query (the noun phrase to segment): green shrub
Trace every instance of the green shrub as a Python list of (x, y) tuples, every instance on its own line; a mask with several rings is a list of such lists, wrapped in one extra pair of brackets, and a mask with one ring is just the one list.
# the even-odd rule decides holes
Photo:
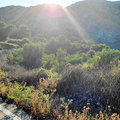
[(81, 63), (86, 62), (89, 57), (89, 55), (84, 53), (75, 53), (77, 54), (69, 55), (67, 56), (66, 59), (67, 62), (73, 64), (83, 64)]
[(95, 53), (95, 51), (91, 49), (91, 50), (88, 51), (88, 55), (90, 55), (90, 57), (93, 57)]
[(47, 55), (49, 54), (44, 54), (43, 57), (42, 61), (43, 67), (45, 67), (47, 69), (52, 69), (50, 70), (55, 71), (60, 72), (63, 68), (66, 63), (66, 59), (64, 58), (68, 55), (67, 54), (66, 50), (64, 50), (60, 48), (59, 48), (54, 56), (54, 54), (51, 54)]
[(23, 24), (20, 24), (20, 25), (16, 27), (15, 25), (15, 28), (12, 33), (11, 33), (9, 37), (12, 38), (18, 39), (29, 38), (31, 35), (31, 33), (27, 25)]
[(67, 51), (70, 51), (72, 47), (70, 41), (66, 40), (67, 39), (62, 39), (58, 37), (52, 37), (47, 43), (45, 49), (47, 54), (55, 54), (56, 53), (58, 49), (63, 49)]
[(47, 70), (43, 68), (38, 68), (40, 69), (35, 69), (27, 71), (24, 70), (24, 72), (20, 72), (22, 71), (18, 70), (18, 75), (16, 75), (15, 80), (16, 81), (19, 83), (23, 83), (22, 84), (26, 83), (27, 86), (35, 86), (33, 87), (38, 88), (39, 84), (40, 84), (40, 80), (45, 80), (47, 84), (48, 84), (50, 80), (50, 83), (53, 83), (57, 78), (58, 80), (58, 76), (56, 72), (52, 72), (51, 70)]
[(17, 102), (27, 102), (27, 100), (30, 100), (31, 96), (31, 92), (32, 88), (30, 87), (26, 87), (26, 84), (25, 84), (22, 86), (21, 86), (15, 82), (15, 84), (13, 88), (11, 88), (11, 93), (13, 94), (8, 94), (8, 98), (11, 99), (15, 100)]
[(18, 48), (18, 45), (10, 43), (4, 42), (0, 42), (0, 45), (2, 49), (9, 49)]
[(55, 74), (57, 73), (50, 71), (52, 70), (47, 70), (43, 68), (41, 68), (37, 70), (36, 74), (38, 78), (42, 78), (47, 79), (52, 77), (58, 74)]
[(8, 75), (8, 74), (0, 70), (0, 80), (5, 79)]
[(30, 42), (29, 41), (29, 40), (25, 38), (23, 39), (10, 39), (6, 41), (9, 43), (15, 44), (21, 47), (25, 44)]
[[(74, 66), (70, 69), (66, 71), (65, 70), (61, 80), (59, 81), (56, 88), (58, 93), (61, 95), (65, 96), (67, 95), (71, 95), (77, 91), (79, 90), (80, 92), (80, 89), (82, 93), (85, 92), (88, 87), (90, 83), (90, 80), (87, 80), (91, 78), (87, 73), (86, 75), (86, 71), (82, 70), (80, 65), (79, 65), (75, 67)], [(92, 88), (92, 83), (91, 86)]]
[(110, 64), (110, 63), (114, 61), (114, 62), (120, 59), (120, 51), (119, 50), (107, 49), (103, 49), (102, 51), (96, 52), (94, 56), (93, 57), (93, 58), (88, 59), (88, 62), (91, 66), (96, 67), (103, 67)]
[(53, 37), (48, 41), (48, 43), (46, 45), (45, 51), (46, 50), (45, 52), (48, 54), (55, 54), (56, 53), (58, 48), (59, 48), (59, 39), (56, 37), (57, 38)]
[(93, 50), (97, 52), (98, 51), (102, 51), (104, 49), (110, 49), (110, 47), (105, 44), (93, 44), (91, 48)]
[(0, 41), (5, 41), (7, 38), (7, 36), (8, 38), (11, 33), (11, 31), (12, 33), (15, 26), (11, 24), (7, 24), (1, 21), (0, 22)]
[(55, 56), (56, 55), (52, 54), (47, 55), (49, 54), (44, 54), (42, 58), (42, 67), (44, 67), (46, 69), (51, 69), (55, 64)]
[(19, 65), (23, 63), (23, 60), (22, 49), (17, 49), (13, 51), (11, 51), (13, 52), (9, 54), (7, 58), (8, 63), (10, 64), (14, 64)]
[(37, 68), (41, 66), (42, 66), (42, 58), (44, 50), (42, 46), (38, 43), (28, 43), (24, 45), (23, 50), (23, 63), (26, 68)]
[[(31, 113), (32, 114), (43, 118), (43, 117), (47, 116), (51, 114), (51, 110), (53, 109), (53, 104), (54, 106), (53, 102), (52, 95), (55, 93), (53, 92), (50, 94), (43, 93), (43, 91), (37, 90), (36, 90), (32, 87), (27, 87), (25, 83), (23, 86), (22, 86), (15, 82), (15, 84), (10, 84), (9, 86), (5, 86), (0, 84), (0, 85), (2, 88), (0, 90), (0, 94), (4, 94), (5, 95), (10, 99), (14, 100), (16, 104), (21, 106), (30, 111)], [(44, 88), (43, 89), (44, 91)]]
[(8, 73), (4, 72), (1, 70), (0, 71), (0, 82), (5, 82), (5, 80), (8, 76)]

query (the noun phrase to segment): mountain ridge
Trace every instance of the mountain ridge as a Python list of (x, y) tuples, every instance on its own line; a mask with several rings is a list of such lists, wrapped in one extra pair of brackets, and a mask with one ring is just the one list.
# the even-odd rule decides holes
[[(56, 7), (53, 11), (49, 11), (51, 6), (47, 4), (35, 6), (28, 7), (14, 6), (9, 6), (2, 8), (0, 8), (0, 20), (2, 20), (10, 24), (27, 24), (31, 30), (33, 36), (54, 36), (66, 34), (68, 37), (71, 33), (71, 36), (74, 36), (78, 39), (76, 40), (80, 40), (84, 37), (86, 40), (87, 38), (86, 36), (82, 36), (82, 31), (85, 31), (90, 38), (96, 42), (99, 43), (104, 43), (112, 47), (112, 48), (119, 49), (116, 45), (114, 46), (114, 40), (116, 43), (116, 38), (118, 39), (117, 41), (120, 42), (119, 38), (120, 32), (120, 7), (120, 2), (114, 2), (106, 1), (99, 3), (95, 1), (96, 2), (90, 0), (90, 2), (88, 1), (77, 2), (77, 3), (71, 5), (64, 8), (63, 7), (58, 5), (54, 5), (53, 8)], [(78, 32), (78, 29), (76, 29), (75, 24), (82, 30), (81, 32)], [(66, 10), (69, 14), (69, 15), (65, 12)]]

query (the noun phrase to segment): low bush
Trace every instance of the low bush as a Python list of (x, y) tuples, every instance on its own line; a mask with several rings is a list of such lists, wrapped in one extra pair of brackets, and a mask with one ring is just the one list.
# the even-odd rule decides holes
[(8, 74), (7, 73), (2, 71), (1, 69), (0, 71), (0, 84), (2, 82), (6, 82), (4, 81), (8, 76)]
[(4, 42), (0, 42), (1, 49), (9, 49), (18, 48), (18, 45), (10, 43)]
[[(10, 100), (14, 100), (17, 105), (30, 111), (32, 115), (34, 115), (39, 119), (48, 118), (46, 119), (70, 120), (76, 119), (77, 120), (83, 119), (84, 120), (90, 120), (92, 119), (97, 120), (102, 119), (109, 120), (120, 119), (118, 114), (114, 114), (110, 115), (105, 112), (106, 113), (104, 113), (100, 111), (94, 118), (89, 112), (91, 109), (88, 104), (91, 104), (89, 103), (87, 104), (88, 106), (84, 106), (83, 110), (81, 113), (76, 111), (77, 112), (74, 112), (68, 108), (71, 103), (71, 99), (66, 102), (66, 100), (62, 98), (58, 100), (59, 99), (54, 98), (53, 96), (55, 92), (55, 88), (57, 88), (57, 93), (58, 91), (59, 87), (63, 96), (63, 93), (67, 95), (72, 93), (72, 90), (75, 92), (75, 90), (82, 89), (81, 93), (83, 94), (83, 87), (88, 90), (93, 89), (93, 88), (97, 90), (98, 88), (102, 93), (104, 90), (101, 88), (105, 88), (105, 92), (104, 96), (106, 92), (107, 94), (106, 98), (113, 97), (113, 101), (112, 99), (110, 99), (112, 103), (119, 99), (117, 93), (114, 95), (115, 86), (110, 89), (107, 84), (111, 81), (106, 81), (105, 87), (103, 83), (105, 83), (104, 79), (108, 77), (109, 76), (103, 76), (100, 71), (99, 75), (94, 72), (97, 70), (92, 71), (90, 70), (89, 72), (89, 69), (84, 71), (79, 66), (74, 68), (73, 69), (63, 74), (65, 74), (64, 79), (58, 83), (57, 87), (53, 85), (55, 85), (55, 83), (52, 84), (53, 80), (53, 77), (50, 82), (44, 79), (40, 79), (39, 89), (34, 89), (34, 87), (29, 87), (25, 85), (27, 84), (21, 85), (17, 83), (10, 83), (6, 85), (4, 83), (0, 83), (0, 93), (3, 97), (7, 97), (9, 101)], [(45, 73), (49, 76), (52, 76), (50, 71), (46, 70), (45, 70), (41, 68), (35, 73)], [(1, 76), (2, 81), (6, 76), (7, 74), (3, 72), (0, 72), (2, 77)], [(96, 81), (92, 81), (94, 80), (91, 78), (96, 78)], [(114, 73), (114, 72), (115, 67), (112, 72)], [(104, 74), (106, 75), (108, 71)], [(86, 77), (84, 75), (87, 73)], [(114, 74), (110, 76), (113, 77)], [(68, 91), (71, 90), (70, 92), (65, 92)], [(115, 98), (117, 94), (117, 98), (115, 99)], [(116, 76), (119, 74), (115, 74)], [(114, 83), (110, 83), (110, 85), (112, 84)], [(74, 89), (70, 89), (73, 87)], [(109, 93), (108, 95), (108, 91), (109, 89)], [(118, 88), (117, 91), (119, 91)], [(92, 73), (92, 77), (91, 76)]]
[(28, 43), (24, 45), (23, 50), (23, 63), (26, 68), (30, 69), (34, 68), (38, 68), (42, 66), (42, 58), (44, 50), (42, 46), (38, 43)]
[(49, 70), (43, 69), (45, 68), (41, 68), (37, 70), (36, 74), (38, 78), (42, 78), (47, 79), (53, 76), (54, 74)]
[[(57, 93), (63, 96), (71, 96), (74, 98), (75, 95), (79, 93), (80, 97), (82, 95), (83, 97), (86, 93), (86, 91), (93, 91), (94, 94), (100, 94), (100, 96), (104, 98), (107, 104), (107, 101), (109, 101), (109, 103), (112, 107), (113, 110), (115, 110), (115, 112), (120, 112), (120, 76), (120, 65), (108, 66), (110, 67), (99, 68), (99, 70), (96, 68), (89, 68), (86, 64), (86, 68), (84, 64), (84, 69), (83, 66), (78, 66), (74, 67), (73, 65), (72, 69), (68, 70), (69, 71), (64, 72), (62, 79), (58, 82), (56, 89), (57, 89)], [(77, 97), (79, 98), (78, 94)]]
[(18, 65), (19, 65), (23, 64), (23, 60), (22, 49), (17, 49), (13, 51), (7, 56), (7, 62), (10, 64), (15, 65), (13, 64)]
[(91, 47), (92, 50), (97, 51), (95, 52), (102, 51), (104, 49), (110, 49), (110, 47), (105, 44), (93, 44)]
[(26, 83), (28, 87), (29, 86), (35, 86), (33, 87), (38, 88), (40, 84), (40, 82), (41, 80), (45, 82), (46, 84), (47, 85), (52, 84), (52, 86), (54, 82), (55, 83), (59, 78), (57, 74), (58, 73), (52, 72), (50, 71), (52, 70), (48, 70), (42, 68), (38, 69), (32, 69), (34, 70), (25, 71), (21, 72), (20, 70), (17, 71), (17, 68), (16, 71), (17, 73), (18, 71), (18, 73), (15, 78), (12, 82), (16, 81), (21, 84), (22, 84)]
[(92, 83), (90, 86), (89, 84), (91, 83), (91, 79), (90, 81), (91, 77), (90, 78), (89, 74), (87, 74), (87, 71), (82, 70), (80, 64), (79, 66), (73, 67), (69, 70), (64, 72), (63, 71), (62, 79), (58, 82), (57, 87), (57, 89), (56, 87), (57, 91), (60, 95), (64, 95), (65, 96), (74, 94), (76, 91), (79, 91), (84, 92), (88, 90), (86, 89), (92, 87)]
[[(8, 98), (8, 100), (13, 100), (16, 104), (18, 106), (27, 110), (31, 112), (31, 116), (32, 115), (36, 116), (36, 119), (49, 119), (66, 120), (102, 120), (119, 120), (120, 118), (118, 114), (116, 113), (110, 115), (101, 111), (94, 117), (89, 112), (91, 108), (89, 106), (89, 102), (86, 107), (85, 105), (81, 113), (77, 111), (73, 112), (72, 110), (69, 110), (69, 106), (71, 103), (71, 99), (70, 101), (69, 99), (67, 104), (63, 98), (60, 99), (61, 101), (60, 107), (57, 103), (56, 105), (56, 100), (52, 99), (54, 98), (52, 97), (55, 91), (54, 91), (50, 94), (44, 93), (43, 91), (37, 90), (36, 90), (32, 87), (27, 87), (24, 85), (22, 86), (16, 83), (14, 84), (10, 84), (7, 86), (3, 84), (0, 84), (0, 94), (3, 96)], [(62, 108), (65, 108), (63, 111)]]
[(9, 39), (5, 42), (18, 45), (20, 47), (22, 47), (24, 44), (29, 43), (29, 40), (25, 38), (23, 39)]
[(49, 54), (44, 54), (42, 58), (42, 67), (46, 69), (51, 69), (55, 64), (55, 55), (53, 54), (47, 55)]
[(9, 99), (14, 100), (17, 105), (23, 107), (28, 110), (32, 112), (30, 113), (39, 117), (43, 117), (42, 118), (51, 114), (52, 112), (53, 106), (54, 106), (52, 97), (53, 93), (49, 94), (46, 94), (42, 92), (44, 91), (36, 90), (32, 87), (26, 87), (25, 83), (23, 86), (22, 86), (16, 83), (14, 84), (10, 84), (7, 86), (3, 85), (5, 84), (0, 84), (1, 89), (0, 90), (0, 94), (4, 95), (3, 96), (8, 98)]
[(94, 57), (87, 60), (89, 61), (87, 61), (90, 66), (95, 68), (96, 66), (96, 68), (99, 67), (103, 67), (109, 65), (113, 62), (115, 62), (119, 60), (120, 58), (120, 51), (119, 50), (107, 49), (103, 49), (102, 51), (96, 52), (94, 56), (92, 56)]
[(81, 63), (86, 62), (89, 57), (89, 55), (84, 53), (77, 53), (75, 54), (66, 56), (66, 60), (68, 63), (75, 64), (83, 64)]

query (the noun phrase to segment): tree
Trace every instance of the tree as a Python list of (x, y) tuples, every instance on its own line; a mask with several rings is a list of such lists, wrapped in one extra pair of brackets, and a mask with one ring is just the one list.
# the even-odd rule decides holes
[(12, 32), (12, 35), (11, 33), (10, 38), (21, 39), (25, 38), (29, 38), (31, 34), (29, 29), (28, 26), (24, 25), (26, 24), (23, 24), (19, 25), (19, 27), (14, 29)]
[(10, 36), (14, 30), (16, 26), (11, 24), (7, 24), (3, 22), (0, 22), (0, 41), (4, 41), (8, 38), (6, 37), (10, 37)]
[(43, 66), (42, 65), (42, 58), (44, 50), (42, 46), (40, 44), (36, 43), (35, 44), (33, 43), (28, 43), (24, 45), (23, 50), (23, 63), (25, 67), (29, 69), (30, 68), (35, 68)]
[(2, 22), (0, 22), (0, 41), (5, 41), (7, 37), (5, 33), (6, 27), (7, 26), (6, 23)]
[(51, 38), (50, 39), (46, 46), (46, 53), (51, 54), (56, 54), (57, 50), (59, 47), (59, 39), (56, 37), (57, 38), (53, 37)]
[(18, 29), (18, 36), (16, 36), (20, 39), (25, 38), (29, 38), (30, 36), (30, 31), (28, 27), (29, 26), (24, 25), (26, 24), (21, 24)]

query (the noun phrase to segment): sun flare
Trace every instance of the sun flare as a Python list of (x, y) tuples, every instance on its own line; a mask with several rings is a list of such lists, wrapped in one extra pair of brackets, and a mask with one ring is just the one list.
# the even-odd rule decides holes
[(44, 3), (49, 4), (56, 4), (64, 6), (65, 4), (66, 3), (62, 0), (44, 0)]

